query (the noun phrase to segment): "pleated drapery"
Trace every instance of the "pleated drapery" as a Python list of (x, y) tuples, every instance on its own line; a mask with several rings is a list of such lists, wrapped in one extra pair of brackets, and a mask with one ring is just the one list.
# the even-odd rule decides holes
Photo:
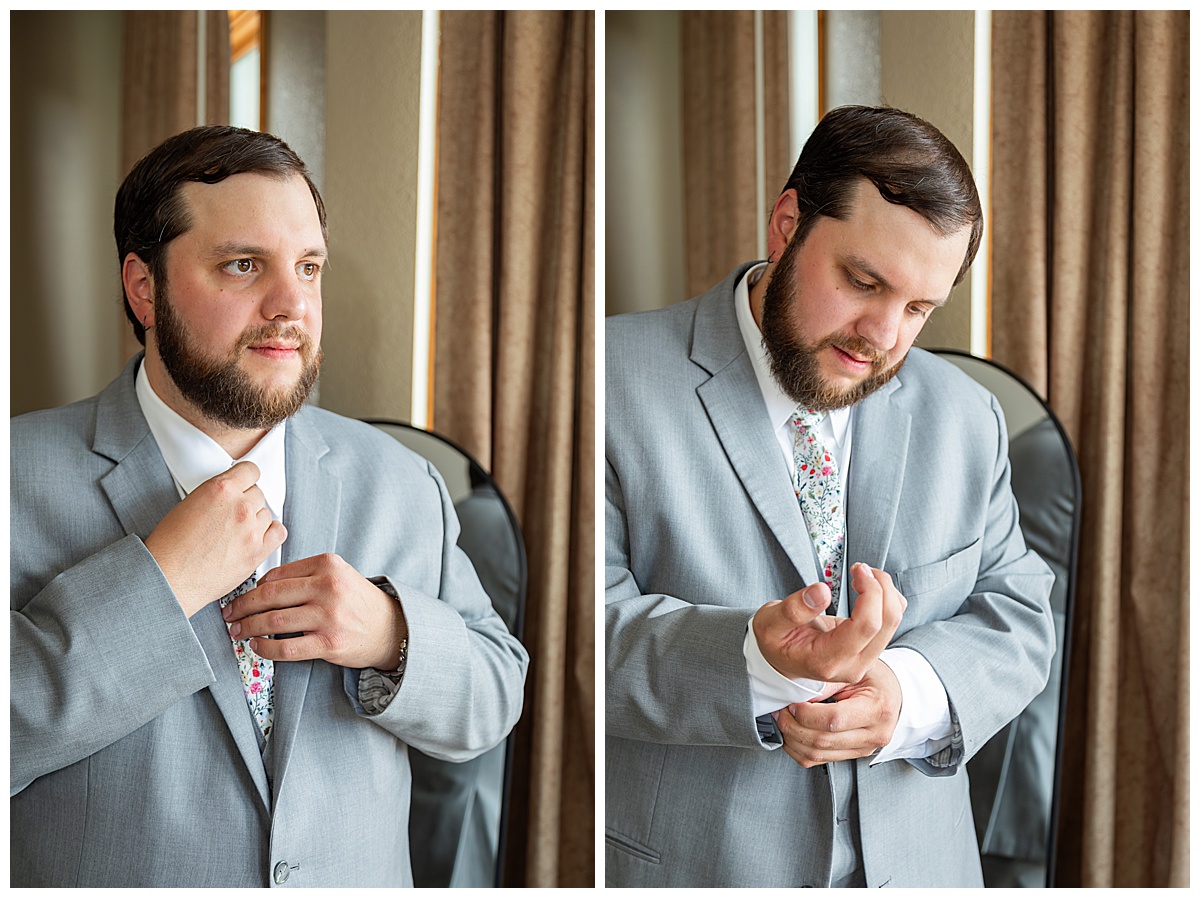
[(523, 640), (531, 655), (524, 714), (520, 723), (506, 863), (506, 884), (534, 886), (590, 886), (594, 883), (595, 693), (595, 583), (594, 26), (593, 11), (443, 12), (441, 17), (433, 428), (461, 444), (489, 468), (512, 503), (524, 535), (529, 559), (529, 587)]
[(994, 12), (993, 17), (992, 356), (1033, 383), (1060, 417), (1079, 455), (1083, 493), (1075, 626), (1070, 663), (1057, 884), (1108, 887), (1188, 886), (1189, 879), (1189, 608), (1189, 14), (1185, 11)]
[[(228, 16), (225, 10), (213, 11), (125, 11), (122, 56), (122, 144), (121, 148), (122, 180), (138, 160), (166, 138), (200, 124), (225, 124), (229, 122), (230, 49)], [(127, 359), (140, 349), (122, 309), (118, 309), (123, 330), (123, 357)], [(198, 115), (201, 29), (199, 16), (204, 15), (204, 115)]]
[[(789, 145), (787, 11), (685, 11), (680, 14), (686, 285), (688, 297), (700, 294), (722, 280), (739, 263), (758, 257), (759, 210), (764, 224), (795, 163)], [(755, 16), (761, 14), (762, 88), (760, 101), (756, 68)], [(763, 194), (756, 204), (759, 132), (757, 107), (761, 101)]]

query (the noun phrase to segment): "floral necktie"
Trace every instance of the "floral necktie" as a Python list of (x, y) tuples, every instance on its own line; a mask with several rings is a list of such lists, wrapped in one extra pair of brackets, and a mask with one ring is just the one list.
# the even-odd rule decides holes
[[(251, 713), (266, 738), (270, 735), (273, 712), (272, 684), (273, 678), (273, 661), (259, 656), (250, 649), (247, 640), (239, 640), (231, 637), (234, 651), (242, 677), (246, 699)], [(223, 609), (232, 600), (254, 588), (256, 584), (256, 575), (252, 574), (245, 582), (220, 600), (220, 605)]]
[(820, 565), (823, 578), (830, 588), (833, 598), (828, 613), (836, 613), (839, 600), (844, 554), (845, 524), (841, 479), (836, 462), (816, 429), (825, 413), (799, 408), (791, 420), (795, 427), (794, 457), (795, 467), (794, 489), (802, 510)]

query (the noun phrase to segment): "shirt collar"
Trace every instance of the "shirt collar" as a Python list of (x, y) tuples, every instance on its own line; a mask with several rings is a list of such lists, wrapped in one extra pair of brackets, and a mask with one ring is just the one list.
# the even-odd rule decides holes
[[(136, 393), (139, 404), (162, 455), (182, 495), (188, 494), (203, 482), (231, 467), (236, 461), (220, 445), (173, 410), (159, 397), (150, 384), (143, 360), (136, 378)], [(253, 461), (260, 470), (259, 486), (275, 519), (282, 521), (286, 490), (285, 447), (286, 424), (286, 420), (273, 427), (241, 460)]]
[[(771, 372), (769, 354), (763, 344), (761, 332), (752, 315), (749, 298), (749, 287), (757, 281), (765, 271), (767, 263), (763, 262), (747, 270), (735, 287), (735, 310), (740, 332), (748, 353), (773, 429), (777, 431), (790, 425), (791, 418), (797, 407), (796, 402), (783, 392)], [(844, 443), (851, 419), (851, 407), (831, 410), (827, 416), (828, 427), (827, 432), (840, 446)]]

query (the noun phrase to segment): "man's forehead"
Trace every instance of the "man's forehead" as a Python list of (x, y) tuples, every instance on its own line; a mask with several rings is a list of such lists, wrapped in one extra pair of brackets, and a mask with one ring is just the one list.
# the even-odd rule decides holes
[(965, 257), (970, 237), (970, 226), (965, 226), (949, 234), (944, 234), (912, 208), (888, 202), (871, 182), (864, 180), (860, 182), (845, 219), (825, 219), (825, 225), (834, 250), (841, 261), (886, 286), (913, 292), (921, 299), (940, 305), (945, 302)]
[(266, 230), (294, 237), (297, 243), (325, 245), (315, 200), (306, 180), (298, 174), (252, 173), (235, 174), (216, 183), (186, 182), (180, 187), (190, 221), (189, 231), (204, 232), (207, 236), (226, 242), (244, 241), (254, 233)]

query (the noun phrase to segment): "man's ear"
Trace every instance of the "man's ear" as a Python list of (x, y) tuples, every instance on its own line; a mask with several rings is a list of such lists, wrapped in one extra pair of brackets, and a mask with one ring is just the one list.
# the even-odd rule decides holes
[(788, 189), (782, 193), (776, 202), (769, 219), (767, 239), (768, 257), (770, 261), (777, 261), (797, 228), (799, 212), (797, 195), (795, 189)]
[(148, 329), (154, 326), (154, 291), (153, 278), (148, 267), (136, 253), (129, 252), (122, 263), (122, 278), (125, 295), (130, 307), (138, 321), (142, 323), (143, 328)]

